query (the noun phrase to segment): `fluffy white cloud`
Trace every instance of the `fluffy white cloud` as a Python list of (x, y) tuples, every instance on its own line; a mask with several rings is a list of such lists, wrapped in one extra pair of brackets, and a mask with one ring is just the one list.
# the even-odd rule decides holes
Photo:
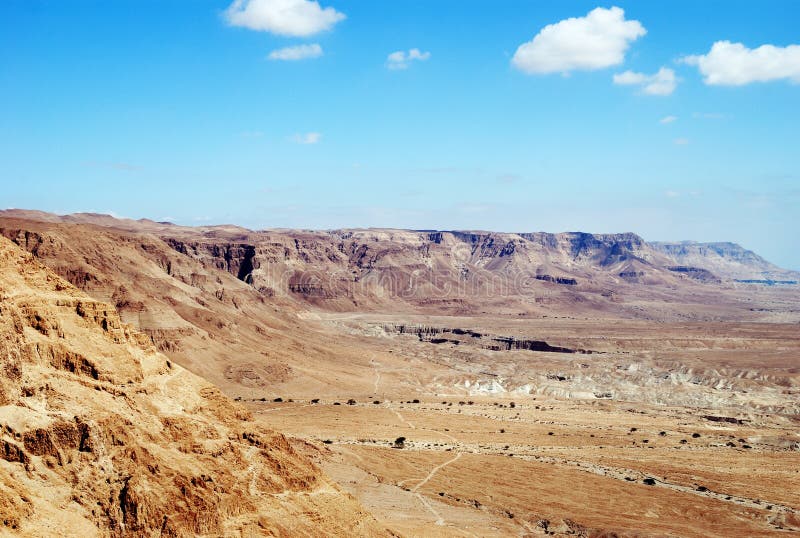
[(338, 22), (346, 18), (343, 14), (330, 7), (322, 8), (317, 0), (234, 0), (224, 13), (229, 24), (255, 30), (290, 36), (308, 36), (330, 29)]
[(309, 145), (316, 144), (321, 141), (322, 135), (317, 132), (311, 132), (303, 134), (296, 134), (290, 139), (294, 142), (298, 144)]
[(418, 48), (413, 48), (408, 51), (396, 51), (388, 55), (386, 63), (387, 68), (394, 70), (398, 70), (407, 69), (412, 61), (424, 61), (430, 58), (430, 52), (421, 52)]
[(303, 45), (293, 46), (274, 50), (268, 55), (269, 60), (295, 61), (319, 57), (323, 55), (322, 47), (318, 44), (307, 44)]
[(613, 80), (614, 84), (623, 85), (633, 85), (640, 86), (644, 94), (665, 96), (673, 93), (677, 85), (677, 80), (675, 73), (672, 69), (661, 67), (658, 72), (652, 75), (648, 75), (631, 71), (627, 71), (613, 76)]
[(659, 123), (664, 124), (669, 124), (674, 122), (678, 119), (677, 116), (672, 115), (668, 115), (659, 120)]
[(596, 8), (583, 17), (566, 19), (544, 27), (532, 40), (519, 46), (512, 59), (512, 65), (523, 72), (531, 74), (539, 74), (560, 72), (565, 73), (575, 70), (595, 70), (621, 64), (624, 60), (624, 56), (631, 42), (644, 35), (646, 31), (640, 22), (635, 20), (625, 20), (624, 10), (618, 7), (613, 7), (609, 9)]
[(800, 45), (791, 45), (784, 47), (778, 47), (771, 45), (764, 45), (751, 50), (741, 43), (733, 43), (729, 41), (719, 41), (714, 43), (707, 54), (687, 56), (682, 59), (684, 63), (697, 66), (707, 85), (725, 85), (738, 86), (756, 82), (763, 82), (783, 79), (787, 79), (800, 84)]

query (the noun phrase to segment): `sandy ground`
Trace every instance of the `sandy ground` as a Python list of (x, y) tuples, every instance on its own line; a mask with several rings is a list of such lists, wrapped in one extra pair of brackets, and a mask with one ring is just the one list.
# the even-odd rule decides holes
[[(770, 536), (800, 530), (800, 421), (789, 410), (797, 400), (798, 337), (790, 324), (706, 324), (668, 325), (600, 320), (518, 320), (438, 317), (414, 318), (410, 322), (434, 327), (462, 327), (521, 338), (534, 336), (555, 344), (597, 350), (592, 354), (486, 351), (477, 340), (439, 346), (410, 335), (394, 335), (375, 329), (398, 318), (332, 315), (320, 322), (362, 339), (364, 380), (348, 392), (340, 389), (319, 395), (317, 403), (302, 395), (290, 402), (247, 401), (255, 416), (274, 428), (310, 443), (302, 446), (328, 474), (392, 530), (410, 536), (524, 536), (528, 535), (709, 536)], [(616, 394), (611, 399), (590, 396), (597, 386)], [(394, 446), (397, 438), (406, 438), (401, 448)]]

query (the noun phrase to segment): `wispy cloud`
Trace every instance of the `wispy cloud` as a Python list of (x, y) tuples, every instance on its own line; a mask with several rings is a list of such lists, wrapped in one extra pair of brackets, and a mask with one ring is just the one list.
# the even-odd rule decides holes
[(321, 57), (323, 54), (323, 48), (318, 44), (314, 43), (287, 47), (271, 51), (268, 56), (268, 59), (274, 61), (296, 61)]
[(668, 115), (660, 119), (659, 122), (661, 124), (670, 124), (678, 120), (677, 116), (672, 115)]
[(679, 146), (687, 145), (689, 144), (689, 140), (686, 138), (677, 138), (673, 141), (675, 145), (681, 145)]
[(669, 190), (664, 191), (664, 196), (668, 198), (672, 198), (672, 199), (684, 197), (699, 197), (702, 193), (697, 190), (685, 191)]
[(413, 48), (407, 51), (396, 51), (389, 54), (387, 58), (386, 65), (389, 70), (403, 70), (408, 68), (413, 61), (425, 61), (429, 59), (432, 53), (428, 52), (422, 52), (417, 48)]
[(673, 93), (677, 85), (677, 78), (673, 69), (662, 67), (655, 74), (651, 75), (629, 71), (613, 75), (613, 83), (619, 85), (632, 85), (641, 87), (643, 93), (648, 95), (667, 96)]
[(308, 133), (300, 134), (296, 134), (289, 138), (294, 143), (305, 145), (311, 145), (319, 143), (321, 141), (322, 135), (317, 132), (310, 132)]

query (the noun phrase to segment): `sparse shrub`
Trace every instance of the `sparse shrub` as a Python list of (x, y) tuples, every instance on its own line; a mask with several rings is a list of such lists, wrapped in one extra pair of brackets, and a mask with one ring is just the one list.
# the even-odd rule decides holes
[(658, 433), (660, 434), (658, 435), (662, 436), (666, 436), (668, 434), (664, 431), (662, 431)]
[(404, 436), (399, 436), (394, 442), (394, 448), (404, 448), (406, 439)]
[(320, 399), (318, 398), (314, 398), (316, 399), (312, 399), (311, 402), (312, 404), (316, 404), (319, 403)]
[(329, 445), (333, 443), (333, 441), (329, 439), (327, 439), (323, 441), (323, 443)]
[(278, 403), (284, 402), (282, 401), (284, 400), (280, 397), (277, 397), (273, 399), (273, 402)]
[(356, 405), (356, 400), (351, 398), (352, 399), (348, 399), (347, 404), (348, 405)]
[(553, 436), (554, 434), (554, 432), (550, 431), (552, 432), (548, 432), (548, 436)]
[(653, 478), (648, 478), (650, 477), (643, 479), (643, 483), (646, 485), (653, 486), (657, 483), (656, 482)]
[(373, 404), (378, 405), (381, 403), (379, 400), (375, 400), (374, 399)]
[(338, 406), (341, 405), (340, 402), (334, 402), (333, 404), (334, 406)]
[(411, 403), (415, 404), (419, 404), (420, 402), (420, 400), (418, 399), (413, 399)]
[(515, 401), (514, 403), (513, 401), (509, 403), (509, 407), (511, 408), (515, 408)]
[(631, 427), (630, 430), (630, 432), (635, 432), (639, 429), (635, 427)]
[(681, 439), (680, 442), (680, 444), (685, 444), (689, 442), (685, 439)]
[(692, 436), (692, 438), (696, 438), (695, 439), (700, 437), (702, 436), (698, 433), (693, 433)]
[(505, 433), (505, 429), (502, 429), (502, 427), (499, 431), (499, 433)]
[(706, 492), (707, 491), (707, 487), (701, 485), (696, 488), (696, 491), (702, 492)]

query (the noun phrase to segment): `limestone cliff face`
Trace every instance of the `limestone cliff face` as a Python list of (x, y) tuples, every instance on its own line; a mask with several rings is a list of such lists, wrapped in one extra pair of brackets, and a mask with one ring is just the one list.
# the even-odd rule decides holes
[(774, 265), (755, 253), (742, 247), (737, 244), (728, 242), (700, 243), (692, 241), (674, 243), (664, 242), (655, 242), (651, 243), (652, 248), (675, 260), (677, 264), (705, 269), (723, 278), (738, 280), (759, 280), (763, 279), (786, 280), (800, 280), (800, 273), (793, 271), (788, 271)]
[[(244, 312), (248, 303), (263, 313), (265, 306), (288, 311), (315, 307), (330, 311), (394, 311), (472, 315), (484, 312), (506, 315), (563, 315), (578, 310), (622, 317), (671, 320), (716, 319), (719, 315), (742, 319), (763, 311), (735, 293), (752, 294), (739, 279), (791, 279), (793, 274), (778, 269), (738, 246), (729, 244), (669, 246), (645, 241), (635, 234), (543, 233), (499, 233), (476, 231), (393, 230), (389, 229), (312, 231), (302, 230), (253, 231), (231, 226), (190, 228), (145, 221), (118, 220), (100, 215), (57, 216), (0, 211), (0, 233), (36, 255), (63, 277), (98, 298), (114, 302), (126, 320), (146, 330), (158, 342), (161, 350), (179, 354), (190, 324), (198, 328), (196, 339), (218, 331), (203, 310), (219, 311), (218, 300), (238, 311), (225, 314), (253, 319), (254, 311)], [(720, 304), (720, 315), (707, 310), (707, 304)], [(185, 285), (200, 291), (199, 296), (187, 296)], [(224, 342), (229, 346), (244, 340), (238, 335)], [(222, 324), (231, 329), (246, 327), (247, 323)], [(797, 293), (798, 285), (779, 292)], [(250, 354), (251, 344), (236, 352)], [(180, 360), (192, 360), (188, 351)]]
[(378, 536), (388, 534), (348, 496), (334, 486), (281, 435), (255, 424), (246, 411), (222, 396), (216, 388), (160, 355), (147, 337), (122, 322), (113, 306), (91, 299), (5, 239), (0, 239), (0, 520), (5, 531), (21, 536)]
[(507, 233), (381, 230), (338, 230), (326, 232), (290, 231), (271, 231), (230, 234), (212, 230), (202, 235), (189, 233), (184, 229), (166, 229), (158, 234), (174, 249), (206, 265), (225, 270), (270, 297), (276, 296), (294, 299), (332, 310), (368, 309), (383, 306), (442, 309), (468, 311), (502, 299), (508, 305), (531, 303), (544, 297), (570, 303), (576, 293), (590, 293), (599, 302), (608, 302), (602, 295), (609, 286), (672, 284), (693, 279), (669, 270), (674, 261), (650, 248), (646, 242), (634, 234), (540, 233), (512, 234)]

